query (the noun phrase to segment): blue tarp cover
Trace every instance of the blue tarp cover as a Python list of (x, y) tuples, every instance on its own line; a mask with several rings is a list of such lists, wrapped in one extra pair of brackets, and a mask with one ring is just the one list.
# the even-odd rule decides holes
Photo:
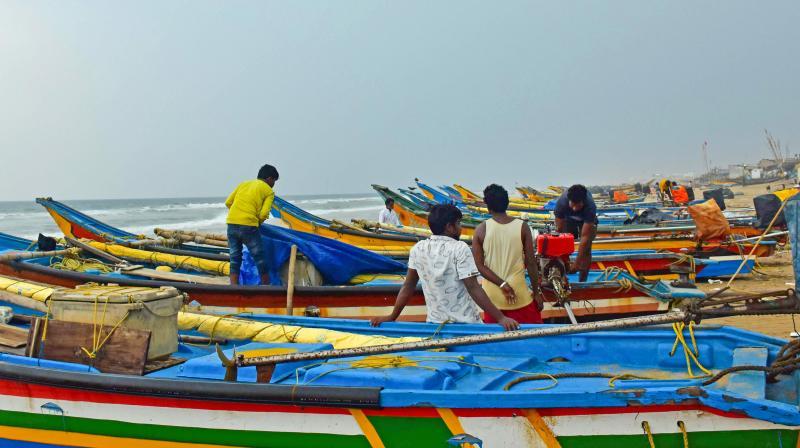
[[(264, 223), (260, 229), (270, 271), (270, 280), (273, 285), (281, 285), (280, 269), (289, 259), (292, 245), (296, 245), (299, 252), (306, 256), (323, 276), (326, 285), (345, 285), (356, 275), (365, 274), (404, 274), (407, 269), (405, 264), (384, 256), (329, 238), (270, 225)], [(240, 275), (241, 284), (259, 284), (259, 279), (257, 269), (249, 253), (245, 250)]]

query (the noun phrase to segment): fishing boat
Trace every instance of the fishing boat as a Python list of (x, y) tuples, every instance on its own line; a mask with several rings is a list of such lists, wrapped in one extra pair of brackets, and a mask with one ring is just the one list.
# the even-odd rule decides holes
[[(233, 286), (202, 281), (205, 277), (194, 276), (182, 281), (151, 277), (157, 266), (147, 262), (150, 257), (158, 259), (157, 255), (137, 255), (132, 261), (134, 267), (148, 266), (144, 274), (134, 269), (120, 269), (112, 266), (112, 272), (103, 272), (90, 269), (80, 272), (56, 268), (62, 261), (61, 257), (45, 256), (37, 257), (35, 242), (0, 233), (0, 250), (33, 253), (28, 259), (10, 259), (0, 262), (0, 274), (38, 282), (70, 287), (85, 283), (113, 284), (149, 287), (170, 286), (188, 294), (190, 299), (207, 310), (226, 313), (244, 312), (277, 313), (286, 311), (287, 286)], [(591, 319), (600, 319), (625, 314), (668, 311), (675, 301), (703, 299), (706, 295), (697, 289), (675, 287), (664, 281), (645, 282), (627, 272), (617, 271), (592, 271), (586, 282), (579, 282), (575, 275), (570, 278), (571, 291), (569, 296), (575, 315)], [(299, 315), (308, 314), (330, 317), (365, 319), (390, 313), (400, 286), (401, 279), (387, 281), (377, 274), (373, 281), (365, 274), (364, 283), (353, 286), (294, 286), (292, 313)], [(545, 307), (541, 315), (546, 319), (562, 319), (568, 316), (555, 291), (545, 288)], [(418, 288), (401, 319), (412, 321), (423, 321), (427, 315), (422, 290)], [(225, 271), (224, 262), (216, 262), (207, 269)], [(125, 246), (117, 246), (114, 252), (125, 259)], [(174, 275), (188, 276), (193, 272), (177, 270)], [(97, 243), (95, 248), (108, 249), (106, 243)]]
[[(15, 312), (10, 325), (2, 325), (6, 337), (0, 340), (0, 442), (5, 446), (106, 447), (110, 446), (197, 447), (318, 447), (322, 446), (382, 448), (457, 446), (623, 447), (658, 446), (769, 447), (796, 446), (800, 421), (797, 393), (800, 383), (797, 372), (773, 375), (781, 362), (797, 366), (793, 343), (729, 327), (681, 325), (684, 313), (572, 326), (524, 326), (516, 333), (500, 333), (497, 325), (390, 323), (375, 328), (359, 321), (259, 315), (247, 319), (183, 312), (159, 319), (161, 331), (118, 325), (112, 330), (90, 312), (59, 319), (50, 309), (64, 306), (54, 292), (0, 302)], [(164, 359), (148, 359), (155, 340), (176, 346)], [(110, 329), (103, 344), (92, 343), (93, 327)], [(626, 328), (660, 321), (674, 326)], [(58, 292), (63, 296), (87, 293), (79, 290)], [(153, 295), (147, 291), (134, 291), (134, 296)], [(145, 309), (153, 303), (133, 300)], [(49, 337), (42, 337), (44, 321)]]

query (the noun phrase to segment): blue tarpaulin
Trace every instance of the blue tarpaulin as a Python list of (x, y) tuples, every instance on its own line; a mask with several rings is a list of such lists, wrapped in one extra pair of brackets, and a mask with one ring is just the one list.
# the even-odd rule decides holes
[[(280, 269), (289, 259), (292, 245), (296, 245), (299, 252), (309, 259), (323, 277), (326, 285), (345, 285), (356, 275), (365, 274), (404, 274), (407, 269), (405, 264), (392, 259), (333, 239), (265, 224), (260, 229), (268, 264), (270, 268), (270, 280), (273, 285), (281, 285)], [(245, 250), (240, 275), (240, 284), (259, 284), (259, 279), (257, 269), (249, 253)]]

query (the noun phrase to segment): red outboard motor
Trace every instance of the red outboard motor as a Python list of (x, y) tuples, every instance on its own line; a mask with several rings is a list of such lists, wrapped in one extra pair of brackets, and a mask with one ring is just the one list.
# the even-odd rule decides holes
[(566, 279), (566, 275), (569, 270), (569, 264), (570, 256), (574, 251), (574, 245), (575, 243), (573, 234), (544, 233), (540, 233), (537, 237), (536, 243), (537, 247), (537, 251), (540, 261), (540, 276), (545, 280), (550, 277), (550, 271), (554, 269), (559, 271), (559, 277)]
[(556, 297), (558, 304), (564, 307), (572, 323), (577, 323), (568, 301), (570, 290), (567, 274), (569, 270), (570, 255), (574, 252), (575, 243), (573, 234), (560, 234), (546, 231), (537, 236), (536, 242), (537, 252), (539, 259), (539, 268), (540, 283), (543, 288), (551, 289)]

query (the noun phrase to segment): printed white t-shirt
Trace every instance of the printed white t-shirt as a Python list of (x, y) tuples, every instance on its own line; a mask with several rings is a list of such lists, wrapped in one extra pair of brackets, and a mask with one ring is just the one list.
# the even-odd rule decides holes
[(410, 252), (408, 267), (417, 271), (421, 280), (427, 308), (427, 321), (434, 323), (452, 322), (459, 323), (481, 323), (480, 309), (468, 293), (462, 280), (479, 275), (471, 250), (466, 243), (446, 236), (434, 235), (427, 239), (416, 243)]

